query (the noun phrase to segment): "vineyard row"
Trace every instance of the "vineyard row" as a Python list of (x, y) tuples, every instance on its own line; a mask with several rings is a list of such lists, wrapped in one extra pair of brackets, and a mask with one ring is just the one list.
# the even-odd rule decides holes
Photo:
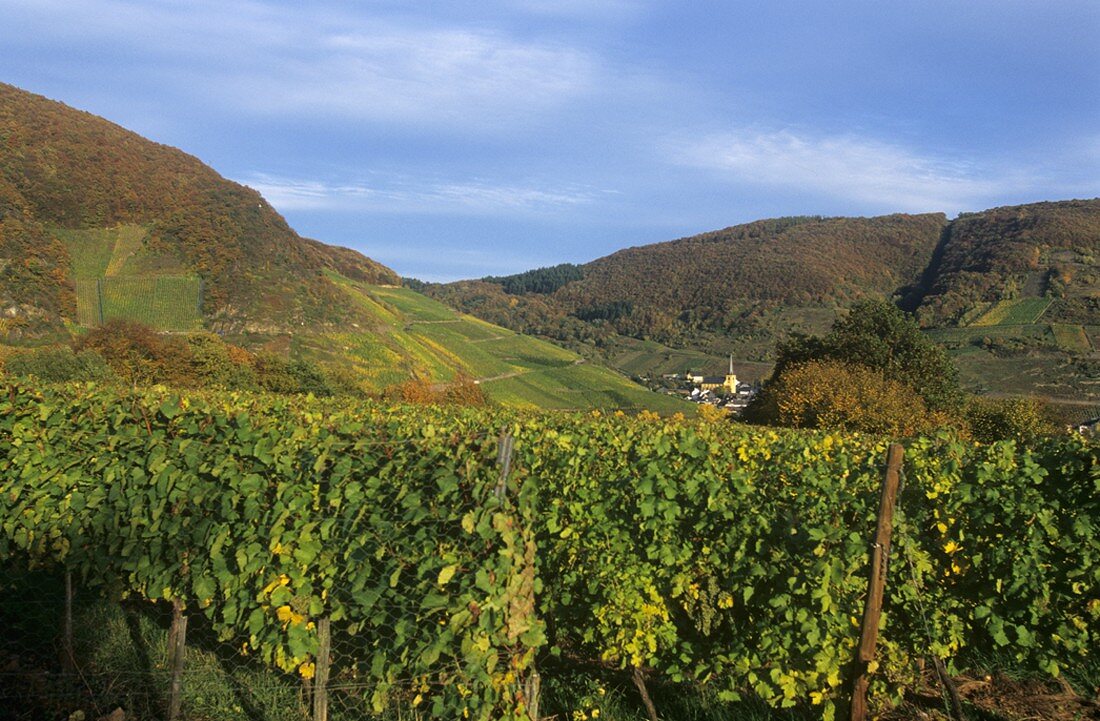
[[(539, 656), (551, 654), (717, 686), (730, 699), (750, 691), (777, 707), (820, 703), (827, 718), (845, 698), (846, 671), (857, 642), (886, 441), (869, 437), (774, 431), (678, 420), (399, 407), (236, 395), (182, 398), (161, 389), (127, 395), (81, 386), (47, 390), (11, 385), (0, 393), (0, 560), (66, 570), (109, 594), (176, 601), (246, 653), (305, 679), (315, 674), (319, 621), (353, 654), (333, 661), (332, 678), (352, 680), (361, 703), (380, 711), (393, 703), (423, 703), (441, 715), (526, 718), (529, 695), (525, 685)], [(967, 650), (999, 650), (1024, 667), (1052, 675), (1087, 660), (1100, 641), (1100, 536), (1097, 532), (1100, 467), (1097, 446), (1070, 436), (1023, 449), (1010, 442), (981, 446), (946, 435), (910, 441), (906, 450), (883, 621), (871, 687), (876, 704), (895, 699), (915, 682), (919, 660), (929, 653), (948, 660)], [(514, 438), (514, 452), (506, 469), (497, 454), (502, 432)]]

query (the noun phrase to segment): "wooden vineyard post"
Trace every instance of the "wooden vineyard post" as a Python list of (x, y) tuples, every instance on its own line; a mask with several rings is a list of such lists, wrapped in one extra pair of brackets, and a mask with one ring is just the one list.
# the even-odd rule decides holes
[(317, 621), (317, 631), (319, 644), (315, 670), (313, 697), (313, 721), (328, 721), (328, 684), (331, 662), (331, 631), (329, 618), (322, 618)]
[[(514, 448), (514, 437), (505, 431), (501, 431), (498, 441), (497, 465), (500, 474), (494, 493), (504, 506), (508, 498), (508, 491), (507, 484), (512, 467)], [(533, 660), (529, 672), (523, 681), (521, 693), (527, 716), (532, 721), (538, 721), (541, 689), (541, 678)], [(533, 584), (530, 588), (530, 608), (534, 610)], [(509, 604), (509, 613), (516, 613), (516, 608)]]
[(495, 490), (495, 494), (499, 499), (503, 500), (507, 489), (507, 480), (511, 469), (512, 459), (514, 448), (514, 437), (505, 432), (501, 434), (498, 443), (498, 451), (497, 462), (500, 469), (500, 475), (498, 484)]
[(75, 671), (75, 659), (73, 637), (73, 598), (74, 594), (72, 580), (72, 571), (65, 570), (65, 598), (63, 628), (63, 667), (66, 672), (71, 673)]
[(849, 721), (864, 721), (867, 712), (866, 697), (869, 684), (868, 665), (874, 658), (883, 601), (889, 552), (893, 525), (893, 516), (899, 485), (904, 449), (900, 444), (891, 444), (888, 451), (886, 472), (883, 483), (875, 535), (871, 548), (871, 571), (861, 630), (861, 637), (854, 665), (854, 676)]
[(529, 673), (524, 685), (524, 695), (527, 705), (527, 710), (531, 721), (539, 721), (540, 716), (539, 712), (541, 691), (541, 677), (533, 661), (532, 661), (530, 673)]
[(186, 651), (186, 638), (187, 616), (183, 613), (184, 607), (183, 602), (178, 599), (173, 599), (173, 615), (169, 638), (168, 656), (171, 679), (169, 703), (168, 721), (179, 721), (181, 710), (181, 701), (183, 682), (182, 678)]

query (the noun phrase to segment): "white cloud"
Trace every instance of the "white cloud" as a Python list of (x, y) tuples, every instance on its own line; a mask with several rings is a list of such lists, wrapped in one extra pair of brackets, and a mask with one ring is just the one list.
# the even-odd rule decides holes
[(695, 141), (675, 143), (669, 149), (675, 163), (718, 171), (734, 182), (808, 192), (874, 206), (889, 207), (901, 211), (938, 211), (955, 212), (980, 206), (984, 200), (1027, 188), (1031, 181), (1021, 172), (995, 172), (991, 168), (980, 169), (964, 162), (923, 154), (898, 145), (852, 135), (818, 136), (786, 130), (773, 131), (741, 130)]
[(264, 59), (239, 72), (225, 76), (218, 91), (255, 111), (296, 115), (333, 115), (377, 121), (492, 125), (506, 118), (530, 116), (551, 109), (590, 90), (594, 86), (595, 64), (586, 54), (568, 47), (516, 41), (496, 33), (445, 28), (421, 29), (376, 26), (332, 33), (323, 31), (303, 32), (303, 47), (290, 50), (280, 46), (252, 48), (253, 55)]
[(378, 14), (378, 9), (277, 5), (254, 2), (215, 3), (205, 0), (182, 2), (119, 0), (0, 0), (0, 14), (7, 14), (7, 28), (0, 28), (0, 40), (33, 37), (36, 43), (86, 44), (132, 57), (128, 72), (161, 79), (167, 87), (188, 89), (199, 103), (214, 100), (229, 109), (266, 115), (402, 123), (491, 127), (519, 118), (529, 122), (601, 87), (599, 61), (592, 54), (559, 41), (520, 38), (486, 27), (449, 24), (420, 17), (393, 19)]
[(645, 6), (651, 4), (637, 0), (600, 0), (596, 2), (592, 0), (501, 0), (504, 6), (535, 15), (547, 16), (596, 18), (618, 18), (635, 15), (641, 12)]
[(407, 213), (424, 214), (451, 213), (472, 215), (531, 214), (557, 212), (567, 208), (590, 204), (607, 192), (581, 186), (541, 187), (519, 184), (496, 184), (476, 179), (461, 181), (418, 180), (399, 178), (380, 178), (369, 183), (361, 182), (340, 183), (307, 179), (293, 179), (258, 172), (240, 181), (257, 190), (280, 211), (313, 210), (347, 210), (365, 212)]

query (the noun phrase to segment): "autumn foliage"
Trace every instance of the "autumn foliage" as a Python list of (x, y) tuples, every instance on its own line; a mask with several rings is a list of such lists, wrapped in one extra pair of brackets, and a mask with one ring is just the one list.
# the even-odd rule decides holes
[(835, 360), (809, 361), (793, 368), (780, 378), (774, 391), (776, 421), (779, 425), (797, 428), (822, 428), (863, 432), (900, 437), (917, 435), (933, 427), (935, 420), (918, 394), (906, 385), (886, 378), (881, 372), (867, 367)]
[(406, 403), (420, 405), (456, 405), (482, 407), (489, 404), (489, 399), (483, 388), (473, 379), (466, 375), (460, 375), (451, 382), (444, 384), (431, 382), (429, 379), (419, 376), (411, 378), (389, 389), (384, 395), (391, 399)]
[(66, 250), (48, 232), (50, 228), (89, 229), (131, 224), (150, 228), (147, 246), (157, 253), (179, 258), (188, 270), (201, 276), (205, 283), (203, 314), (228, 329), (247, 322), (279, 326), (310, 324), (344, 324), (360, 320), (326, 270), (370, 283), (398, 283), (397, 274), (356, 252), (301, 238), (257, 191), (225, 179), (196, 158), (172, 147), (156, 144), (103, 119), (0, 82), (0, 266), (1, 294), (38, 308), (56, 324), (61, 317), (73, 318), (75, 306)]

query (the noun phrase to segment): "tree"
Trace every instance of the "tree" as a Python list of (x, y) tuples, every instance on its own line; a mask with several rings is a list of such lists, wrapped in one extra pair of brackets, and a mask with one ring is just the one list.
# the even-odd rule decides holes
[(911, 388), (897, 381), (889, 379), (880, 371), (856, 364), (827, 359), (810, 361), (787, 369), (769, 390), (766, 408), (757, 409), (770, 423), (797, 428), (815, 428), (864, 432), (900, 437), (914, 435), (929, 429), (940, 420), (936, 414), (930, 414), (922, 398)]
[(191, 368), (191, 358), (187, 343), (178, 338), (160, 335), (147, 326), (131, 321), (116, 319), (94, 329), (78, 340), (76, 344), (76, 351), (93, 350), (100, 354), (123, 381), (135, 386), (163, 383), (178, 385), (193, 385), (196, 380)]
[(878, 370), (885, 379), (895, 381), (913, 390), (924, 402), (929, 410), (952, 411), (961, 407), (962, 394), (959, 388), (957, 371), (944, 350), (922, 334), (913, 318), (886, 301), (871, 300), (857, 303), (846, 317), (836, 321), (828, 334), (823, 337), (798, 336), (778, 345), (773, 381), (780, 379), (789, 368), (816, 360), (833, 360)]

